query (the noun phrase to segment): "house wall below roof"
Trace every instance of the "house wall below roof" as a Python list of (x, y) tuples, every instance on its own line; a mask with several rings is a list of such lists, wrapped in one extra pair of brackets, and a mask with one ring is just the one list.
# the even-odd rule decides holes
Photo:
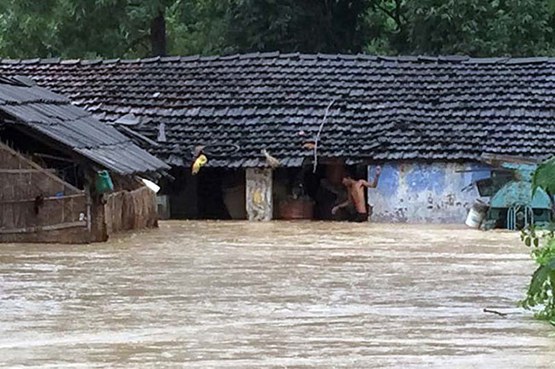
[[(386, 163), (382, 168), (382, 174), (376, 189), (370, 189), (368, 195), (368, 202), (373, 208), (372, 221), (379, 222), (412, 223), (464, 223), (468, 210), (476, 199), (480, 198), (475, 185), (463, 191), (467, 187), (473, 182), (490, 176), (489, 166), (478, 163), (438, 163), (428, 164), (404, 162), (405, 163)], [(373, 180), (376, 167), (369, 167), (369, 181)]]

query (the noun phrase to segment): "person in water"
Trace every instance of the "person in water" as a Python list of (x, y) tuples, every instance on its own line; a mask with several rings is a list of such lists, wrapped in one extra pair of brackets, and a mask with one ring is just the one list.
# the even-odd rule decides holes
[(368, 220), (368, 208), (365, 199), (364, 188), (376, 188), (381, 172), (381, 167), (377, 166), (376, 169), (376, 174), (372, 184), (365, 180), (355, 180), (349, 176), (345, 176), (342, 180), (342, 184), (347, 188), (347, 199), (339, 204), (333, 207), (331, 212), (335, 215), (340, 209), (347, 208), (348, 214), (347, 220), (355, 222), (364, 222)]

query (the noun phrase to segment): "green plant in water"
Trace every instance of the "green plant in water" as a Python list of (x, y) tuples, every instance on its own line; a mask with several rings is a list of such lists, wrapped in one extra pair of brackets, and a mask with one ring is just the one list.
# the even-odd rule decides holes
[(549, 321), (551, 324), (555, 324), (555, 233), (553, 228), (538, 232), (533, 227), (528, 229), (523, 230), (521, 234), (521, 239), (531, 250), (531, 257), (538, 266), (532, 276), (525, 299), (521, 300), (519, 305), (526, 309), (534, 310), (537, 318)]
[(526, 309), (535, 309), (537, 318), (551, 321), (555, 321), (555, 255), (555, 239), (552, 231), (540, 234), (538, 234), (534, 228), (522, 230), (521, 239), (527, 246), (531, 248), (531, 254), (532, 258), (538, 266), (532, 277), (526, 293), (526, 298), (520, 301), (520, 306)]
[[(521, 239), (531, 250), (531, 257), (538, 266), (532, 276), (525, 299), (520, 302), (520, 305), (526, 309), (534, 310), (537, 318), (546, 320), (555, 325), (555, 225), (553, 224), (547, 229), (538, 231), (533, 227), (523, 230), (521, 234)], [(555, 158), (552, 158), (539, 165), (534, 174), (532, 180), (533, 193), (538, 188), (542, 188), (551, 196), (555, 191)]]

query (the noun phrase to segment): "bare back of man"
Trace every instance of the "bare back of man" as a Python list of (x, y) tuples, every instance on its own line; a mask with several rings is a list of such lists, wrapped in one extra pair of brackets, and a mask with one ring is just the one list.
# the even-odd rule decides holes
[(363, 180), (357, 180), (359, 181), (354, 181), (348, 185), (349, 196), (357, 212), (361, 214), (367, 214), (367, 211), (364, 191), (368, 186), (368, 182)]
[(376, 167), (376, 176), (372, 184), (364, 180), (355, 180), (348, 176), (343, 178), (342, 183), (347, 188), (348, 194), (347, 200), (335, 206), (332, 210), (332, 214), (335, 214), (339, 209), (344, 208), (350, 205), (354, 206), (356, 213), (349, 220), (357, 222), (368, 221), (368, 213), (365, 198), (364, 188), (376, 188), (381, 171), (381, 167)]

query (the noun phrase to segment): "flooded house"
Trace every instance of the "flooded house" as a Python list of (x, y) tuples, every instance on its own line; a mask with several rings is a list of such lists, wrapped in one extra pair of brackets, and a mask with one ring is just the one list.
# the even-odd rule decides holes
[(322, 55), (255, 53), (239, 55), (206, 57), (162, 57), (132, 60), (62, 60), (58, 59), (2, 60), (0, 66), (2, 73), (31, 76), (38, 84), (68, 96), (74, 104), (86, 109), (102, 121), (113, 125), (171, 167), (170, 173), (175, 180), (163, 182), (159, 201), (172, 218), (263, 219), (287, 218), (329, 219), (335, 197), (333, 191), (341, 188), (341, 180), (347, 173), (354, 178), (373, 178), (376, 165), (383, 167), (377, 188), (369, 190), (367, 196), (374, 221), (405, 222), (463, 223), (471, 204), (481, 196), (474, 183), (490, 178), (495, 168), (484, 158), (498, 155), (542, 159), (554, 153), (555, 131), (552, 97), (555, 59), (545, 58), (392, 57), (360, 55)]
[(157, 226), (157, 218), (155, 194), (140, 177), (157, 179), (169, 166), (137, 146), (128, 138), (115, 129), (100, 122), (84, 109), (72, 105), (67, 98), (35, 85), (30, 79), (18, 77), (0, 77), (0, 242), (83, 243), (106, 240), (112, 234), (119, 231)]

